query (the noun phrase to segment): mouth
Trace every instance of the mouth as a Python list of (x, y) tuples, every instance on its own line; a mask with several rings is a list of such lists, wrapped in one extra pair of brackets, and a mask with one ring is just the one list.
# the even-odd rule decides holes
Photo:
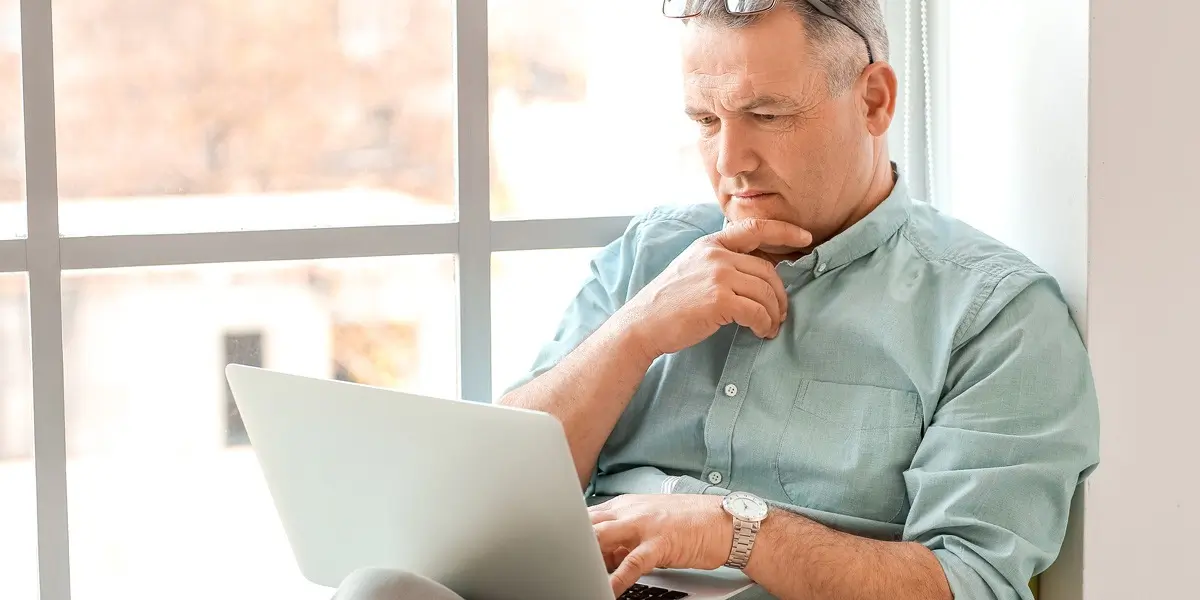
[(729, 197), (739, 200), (751, 200), (760, 199), (765, 197), (775, 195), (771, 192), (762, 191), (756, 190), (749, 190), (732, 193)]

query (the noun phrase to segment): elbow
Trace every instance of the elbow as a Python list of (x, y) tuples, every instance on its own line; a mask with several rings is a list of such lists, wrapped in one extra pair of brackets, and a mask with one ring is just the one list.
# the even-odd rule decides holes
[(953, 598), (976, 600), (1033, 600), (1032, 590), (1025, 584), (1013, 581), (1020, 578), (1006, 573), (965, 544), (947, 543), (945, 547), (934, 549), (933, 553), (941, 565), (950, 587)]

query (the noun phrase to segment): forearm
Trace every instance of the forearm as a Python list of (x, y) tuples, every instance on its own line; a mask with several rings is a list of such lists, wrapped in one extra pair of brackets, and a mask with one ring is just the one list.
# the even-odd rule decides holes
[(644, 345), (635, 335), (629, 319), (618, 312), (552, 369), (501, 398), (498, 404), (546, 412), (558, 418), (563, 424), (581, 485), (586, 486), (591, 476), (601, 449), (649, 368), (654, 357), (647, 353)]
[(920, 544), (871, 540), (836, 531), (798, 515), (776, 510), (762, 525), (746, 573), (780, 600), (952, 600), (952, 594), (940, 564), (932, 552)]

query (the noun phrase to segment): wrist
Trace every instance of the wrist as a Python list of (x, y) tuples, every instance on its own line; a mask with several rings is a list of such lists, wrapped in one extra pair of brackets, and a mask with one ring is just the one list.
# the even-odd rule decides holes
[(745, 571), (753, 552), (760, 528), (770, 515), (772, 507), (763, 499), (751, 493), (736, 491), (725, 496), (722, 502), (722, 509), (729, 514), (732, 523), (731, 548), (725, 566)]
[(608, 335), (615, 347), (615, 351), (619, 352), (621, 356), (628, 356), (645, 364), (646, 368), (663, 354), (655, 348), (653, 341), (653, 336), (646, 331), (645, 319), (626, 306), (611, 316), (602, 327), (608, 329)]
[(712, 496), (715, 498), (713, 523), (707, 528), (711, 533), (710, 542), (707, 546), (709, 550), (706, 555), (706, 569), (713, 570), (724, 566), (729, 559), (733, 548), (735, 527), (733, 517), (722, 506), (722, 496)]

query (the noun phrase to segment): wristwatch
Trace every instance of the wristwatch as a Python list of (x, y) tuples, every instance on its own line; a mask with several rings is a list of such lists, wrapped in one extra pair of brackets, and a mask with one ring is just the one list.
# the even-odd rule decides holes
[(732, 516), (734, 523), (734, 531), (732, 548), (729, 558), (725, 564), (726, 567), (742, 570), (746, 568), (761, 524), (767, 517), (769, 512), (769, 507), (765, 500), (749, 493), (743, 492), (734, 492), (724, 497), (722, 504), (723, 509)]

